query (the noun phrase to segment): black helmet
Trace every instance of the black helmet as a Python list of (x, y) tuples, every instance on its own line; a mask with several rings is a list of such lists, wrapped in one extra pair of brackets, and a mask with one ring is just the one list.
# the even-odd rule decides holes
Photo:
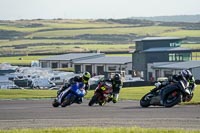
[(117, 73), (117, 74), (114, 75), (113, 78), (114, 81), (120, 81), (121, 79), (121, 75)]
[(182, 76), (184, 78), (188, 81), (192, 79), (193, 76), (191, 72), (189, 71), (191, 70), (182, 70), (180, 73)]

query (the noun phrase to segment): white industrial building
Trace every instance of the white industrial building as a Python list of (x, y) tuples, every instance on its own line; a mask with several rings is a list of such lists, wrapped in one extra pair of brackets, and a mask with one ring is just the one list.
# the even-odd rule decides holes
[(68, 67), (74, 68), (75, 72), (76, 73), (80, 73), (86, 71), (90, 72), (92, 74), (97, 74), (95, 75), (103, 74), (106, 72), (114, 72), (125, 71), (125, 74), (131, 74), (132, 72), (132, 57), (116, 56), (105, 56), (105, 54), (103, 53), (69, 53), (71, 54), (66, 54), (53, 56), (51, 57), (43, 58), (39, 60), (40, 66), (43, 68), (70, 68)]
[(170, 76), (174, 74), (178, 74), (181, 70), (185, 69), (189, 69), (193, 74), (195, 79), (198, 80), (200, 80), (200, 61), (186, 61), (184, 62), (167, 62), (153, 63), (149, 63), (148, 66), (148, 73), (152, 73), (154, 75), (152, 75), (155, 80), (160, 77), (166, 77)]

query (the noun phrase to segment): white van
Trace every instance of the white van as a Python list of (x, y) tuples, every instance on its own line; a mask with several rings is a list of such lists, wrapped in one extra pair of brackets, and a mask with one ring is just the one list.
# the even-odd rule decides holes
[(50, 88), (55, 87), (56, 84), (52, 82), (47, 78), (36, 78), (32, 80), (32, 87), (35, 88), (42, 89), (46, 88)]
[(50, 80), (52, 82), (59, 86), (59, 85), (63, 85), (65, 83), (71, 78), (75, 76), (80, 76), (80, 74), (76, 74), (72, 72), (62, 72), (64, 73), (60, 73), (51, 77)]

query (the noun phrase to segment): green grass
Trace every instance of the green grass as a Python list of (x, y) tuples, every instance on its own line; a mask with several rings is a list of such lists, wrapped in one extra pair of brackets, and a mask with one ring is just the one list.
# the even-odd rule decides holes
[[(0, 90), (0, 99), (9, 99), (26, 98), (52, 98), (56, 96), (56, 90), (34, 90), (26, 89), (22, 90), (18, 89), (11, 90), (13, 89), (9, 89), (5, 90)], [(120, 94), (120, 99), (127, 99), (134, 100), (138, 100), (153, 87), (149, 86), (146, 86), (148, 87), (138, 87), (122, 88)], [(89, 90), (88, 94), (84, 97), (88, 99), (92, 97), (94, 90)]]
[[(16, 21), (13, 23), (6, 23), (6, 22), (2, 25), (0, 25), (0, 30), (6, 30), (22, 32), (37, 32), (39, 30), (49, 29), (60, 28), (91, 28), (108, 27), (113, 27), (130, 26), (126, 24), (111, 23), (101, 22), (95, 22), (91, 20), (74, 20), (76, 19), (70, 20), (70, 19), (68, 20), (38, 20), (40, 21), (34, 20)], [(42, 25), (41, 27), (27, 27), (27, 25), (30, 25), (35, 23), (39, 24), (43, 24)]]
[(31, 63), (31, 61), (41, 59), (39, 58), (44, 58), (48, 56), (15, 56), (13, 57), (0, 57), (0, 63), (9, 63), (13, 65), (30, 65)]
[(26, 45), (33, 44), (38, 45), (36, 44), (40, 45), (38, 44), (48, 45), (48, 46), (56, 43), (59, 44), (59, 43), (61, 44), (65, 44), (67, 45), (69, 43), (73, 44), (74, 42), (74, 44), (77, 43), (98, 43), (98, 41), (92, 40), (74, 40), (58, 39), (33, 39), (35, 40), (27, 39), (21, 39), (19, 40), (0, 40), (0, 46), (12, 46), (14, 47), (16, 45)]
[(108, 44), (104, 43), (106, 44), (68, 44), (70, 45), (66, 44), (53, 44), (51, 45), (47, 44), (43, 45), (31, 46), (25, 47), (27, 48), (16, 49), (13, 47), (8, 48), (4, 48), (0, 49), (0, 53), (6, 54), (15, 53), (17, 52), (23, 54), (28, 55), (26, 54), (37, 53), (59, 53), (76, 52), (81, 52), (94, 51), (98, 50), (103, 51), (127, 51), (128, 54), (128, 51), (133, 50), (133, 49), (129, 47), (133, 46), (133, 44)]
[(28, 99), (32, 98), (34, 99), (47, 98), (51, 98), (56, 96), (56, 90), (37, 90), (21, 89), (23, 90), (19, 89), (8, 89), (4, 90), (0, 90), (0, 99)]
[(160, 36), (170, 36), (185, 37), (190, 37), (188, 36), (193, 37), (199, 37), (200, 33), (200, 30), (176, 30), (178, 31), (174, 31), (160, 34)]
[(79, 35), (88, 34), (93, 34), (93, 35), (97, 34), (101, 34), (120, 35), (130, 34), (145, 35), (149, 35), (154, 36), (160, 33), (162, 33), (169, 30), (175, 30), (180, 28), (174, 27), (156, 26), (150, 26), (148, 27), (137, 27), (129, 28), (131, 27), (119, 28), (111, 28), (93, 29), (89, 29), (71, 30), (61, 30), (51, 31), (37, 32), (26, 36), (26, 38), (41, 37), (50, 37), (48, 38), (55, 37), (71, 37)]
[(128, 24), (124, 24), (112, 23), (100, 22), (96, 22), (88, 20), (77, 20), (73, 19), (75, 20), (65, 20), (61, 22), (59, 21), (54, 22), (52, 21), (47, 22), (43, 23), (45, 25), (49, 27), (56, 28), (93, 28), (108, 27), (108, 28), (113, 27), (129, 26)]
[[(100, 21), (98, 22), (94, 20), (90, 19), (65, 19), (61, 20), (40, 20), (41, 23), (48, 25), (52, 25), (52, 26), (57, 28), (59, 27), (61, 28), (65, 26), (68, 27), (69, 24), (71, 28), (74, 24), (75, 26), (73, 27), (76, 28), (77, 26), (75, 25), (80, 25), (78, 27), (80, 27), (80, 26), (84, 27), (88, 27), (89, 24), (90, 27), (92, 27), (94, 26), (92, 25), (97, 26), (93, 24), (98, 24), (104, 26), (109, 25), (113, 25), (111, 24), (115, 25), (113, 26), (120, 25), (122, 24), (109, 23), (101, 21), (100, 23)], [(83, 25), (87, 25), (87, 26), (85, 26)]]
[(0, 30), (14, 31), (22, 32), (26, 33), (24, 32), (33, 32), (43, 29), (48, 29), (48, 27), (44, 27), (34, 28), (29, 28), (17, 27), (17, 25), (2, 25), (4, 26), (0, 25)]
[(181, 47), (195, 49), (200, 49), (200, 44), (181, 44)]
[(81, 45), (73, 44), (71, 45), (51, 45), (51, 47), (47, 46), (33, 46), (28, 48), (29, 52), (32, 53), (35, 51), (37, 51), (38, 54), (40, 51), (44, 51), (55, 52), (55, 48), (58, 53), (61, 52), (68, 52), (70, 51), (79, 52), (83, 51), (82, 52), (94, 50), (107, 51), (127, 51), (131, 50), (128, 48), (134, 44), (117, 44), (113, 45), (109, 44), (87, 44)]
[(0, 133), (161, 133), (159, 132), (166, 133), (200, 133), (200, 130), (193, 130), (175, 129), (161, 129), (149, 128), (131, 127), (113, 127), (109, 128), (103, 127), (70, 127), (66, 128), (54, 128), (36, 129), (20, 129), (4, 130), (0, 130)]
[[(10, 99), (27, 98), (52, 98), (56, 97), (56, 90), (21, 90), (13, 90), (7, 89), (9, 90), (0, 90), (0, 99)], [(143, 95), (150, 91), (153, 87), (154, 86), (145, 86), (143, 87), (136, 87), (122, 88), (121, 90), (119, 99), (122, 100), (140, 100)], [(194, 96), (191, 102), (189, 103), (193, 104), (200, 103), (200, 86), (197, 86), (194, 92)], [(89, 99), (93, 96), (94, 92), (94, 90), (89, 90), (87, 96), (86, 94), (85, 98)]]
[[(56, 51), (57, 53), (66, 52), (80, 52), (99, 49), (103, 51), (118, 51), (130, 49), (128, 47), (124, 48), (116, 47), (112, 45), (108, 47), (103, 47), (97, 48), (100, 44), (105, 46), (107, 42), (115, 44), (117, 40), (115, 39), (116, 35), (122, 36), (122, 40), (120, 40), (120, 43), (127, 46), (127, 45), (123, 43), (133, 43), (128, 46), (134, 45), (133, 39), (130, 37), (133, 36), (141, 37), (146, 36), (162, 36), (199, 37), (200, 30), (183, 30), (182, 27), (163, 26), (159, 26), (155, 24), (152, 26), (143, 26), (139, 23), (122, 24), (112, 21), (107, 20), (101, 21), (94, 20), (88, 19), (81, 20), (77, 19), (68, 19), (64, 20), (30, 20), (10, 21), (0, 22), (0, 30), (10, 31), (10, 33), (4, 33), (10, 35), (10, 39), (0, 40), (0, 54), (4, 55), (11, 54), (19, 54), (42, 53), (52, 53)], [(113, 36), (112, 40), (107, 40), (107, 38), (99, 37), (98, 35), (107, 35)], [(78, 45), (78, 46), (82, 48), (73, 48), (78, 44), (92, 44), (89, 46), (83, 46)], [(14, 31), (23, 33), (15, 36), (11, 35), (12, 31)], [(32, 39), (35, 37), (43, 38), (47, 39)], [(96, 35), (96, 37), (92, 38), (88, 35)], [(65, 46), (69, 44), (74, 44), (74, 46)], [(20, 44), (21, 48), (17, 47), (15, 46)], [(38, 25), (34, 27), (34, 24), (40, 24)], [(79, 35), (86, 35), (84, 37)], [(79, 39), (76, 38), (78, 35)], [(77, 39), (73, 39), (74, 37)]]
[[(38, 53), (44, 53), (44, 52), (48, 53), (55, 52), (55, 51), (59, 53), (66, 53), (70, 51), (82, 52), (85, 51), (89, 50), (90, 52), (91, 50), (98, 51), (96, 50), (105, 51), (127, 51), (132, 50), (128, 48), (133, 45), (131, 44), (127, 44), (119, 45), (121, 44), (114, 45), (98, 44), (98, 45), (89, 44), (85, 45), (52, 45), (51, 47), (47, 46), (31, 46), (27, 48), (29, 49), (21, 49), (22, 53), (26, 54), (25, 55), (29, 53), (34, 53), (35, 50)], [(31, 61), (36, 60), (47, 57), (48, 55), (46, 56), (20, 56), (4, 57), (0, 57), (0, 63), (4, 63), (5, 62), (9, 63), (13, 65), (30, 65)], [(113, 54), (113, 56), (125, 56), (124, 54), (117, 54), (119, 55)], [(15, 51), (14, 50), (10, 48), (8, 52), (7, 50), (8, 53)], [(132, 56), (132, 55), (127, 52), (126, 56)], [(5, 53), (5, 49), (1, 49), (0, 51), (4, 51)], [(52, 56), (54, 55), (50, 55), (48, 56)], [(22, 60), (19, 59), (21, 58)], [(95, 47), (93, 46), (95, 45)]]
[[(160, 26), (154, 25), (156, 26), (145, 26), (137, 27), (140, 25), (130, 24), (122, 24), (109, 21), (105, 21), (87, 20), (72, 20), (36, 20), (28, 21), (30, 20), (25, 20), (10, 22), (0, 22), (0, 30), (14, 31), (23, 32), (18, 36), (14, 37), (7, 40), (0, 40), (0, 47), (1, 45), (0, 54), (4, 55), (11, 54), (19, 54), (42, 53), (52, 53), (56, 51), (57, 53), (68, 52), (82, 52), (99, 49), (103, 51), (126, 51), (130, 49), (126, 45), (133, 46), (134, 42), (130, 39), (125, 41), (121, 40), (120, 43), (122, 43), (123, 48), (114, 46), (115, 41), (116, 43), (115, 37), (111, 40), (107, 40), (101, 37), (96, 36), (96, 38), (89, 38), (82, 37), (79, 39), (72, 39), (77, 36), (85, 35), (89, 37), (88, 34), (93, 35), (110, 35), (114, 37), (118, 35), (124, 35), (128, 38), (130, 35), (143, 36), (188, 36), (194, 37), (199, 35), (200, 31), (198, 30), (183, 30), (179, 27)], [(30, 28), (31, 24), (41, 24), (41, 26), (31, 27)], [(44, 37), (48, 39), (32, 39), (35, 37)], [(88, 44), (89, 43), (92, 45), (81, 46), (76, 44)], [(106, 42), (108, 41), (109, 43), (113, 43), (113, 45), (108, 45), (108, 48)], [(16, 44), (22, 46), (21, 48), (16, 48)], [(102, 47), (98, 44), (105, 45)], [(73, 48), (77, 46), (81, 48)], [(131, 43), (133, 44), (123, 44), (126, 43)], [(45, 31), (39, 31), (43, 29)], [(72, 37), (68, 39), (66, 37)], [(69, 44), (75, 44), (73, 45), (67, 45)], [(64, 37), (66, 39), (61, 39)]]

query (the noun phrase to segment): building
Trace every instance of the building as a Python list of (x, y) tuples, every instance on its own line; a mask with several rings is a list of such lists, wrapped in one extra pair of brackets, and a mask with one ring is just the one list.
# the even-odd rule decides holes
[(74, 61), (82, 60), (87, 59), (96, 58), (101, 57), (106, 55), (102, 53), (71, 53), (69, 54), (65, 54), (53, 56), (40, 59), (39, 60), (40, 66), (43, 68), (66, 68), (70, 67), (74, 68)]
[(135, 71), (137, 75), (141, 77), (145, 80), (150, 80), (151, 78), (155, 78), (152, 72), (148, 72), (148, 65), (149, 63), (162, 62), (177, 62), (190, 61), (192, 58), (192, 53), (191, 49), (187, 48), (183, 48), (179, 46), (181, 46), (182, 39), (183, 40), (186, 38), (172, 37), (148, 37), (146, 38), (135, 40), (136, 48), (134, 52), (133, 53), (132, 60), (133, 58), (133, 71)]
[[(116, 72), (125, 71), (125, 74), (132, 74), (132, 59), (131, 57), (113, 56), (105, 56), (103, 57), (95, 58), (91, 59), (76, 61), (74, 63), (76, 67), (74, 68), (79, 68), (80, 71), (88, 71), (96, 75), (100, 75), (105, 73), (106, 72)], [(77, 71), (77, 69), (74, 70)]]
[(177, 74), (182, 70), (184, 69), (188, 69), (193, 73), (194, 77), (196, 80), (200, 80), (200, 61), (187, 61), (185, 62), (166, 62), (156, 63), (152, 63), (148, 64), (148, 73), (153, 73), (153, 78), (154, 76), (156, 80), (157, 79), (160, 77), (168, 77), (172, 75)]
[(97, 75), (104, 74), (108, 72), (115, 72), (124, 71), (126, 75), (127, 74), (131, 74), (132, 70), (132, 57), (111, 56), (105, 56), (105, 54), (101, 53), (70, 53), (72, 54), (67, 54), (54, 56), (41, 59), (39, 60), (41, 68), (67, 68), (69, 67), (74, 68), (75, 72), (76, 73), (80, 73), (86, 71), (90, 72), (92, 74)]

